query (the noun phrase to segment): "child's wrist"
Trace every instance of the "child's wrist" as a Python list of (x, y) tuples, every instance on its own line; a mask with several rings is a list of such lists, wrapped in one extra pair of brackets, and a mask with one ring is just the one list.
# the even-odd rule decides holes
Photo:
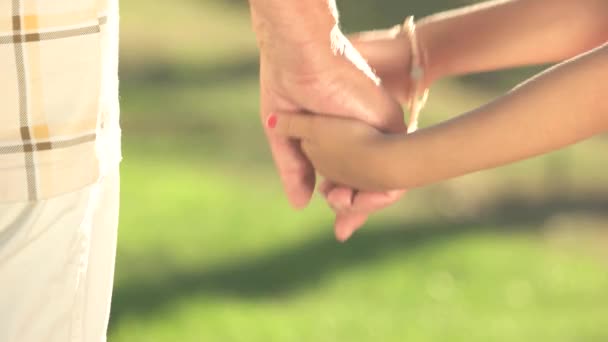
[(374, 145), (374, 153), (367, 164), (373, 167), (369, 174), (376, 175), (376, 190), (382, 190), (382, 191), (407, 188), (405, 185), (406, 163), (408, 146), (405, 144), (406, 134), (389, 134), (380, 136)]
[(416, 22), (418, 43), (425, 56), (424, 59), (424, 76), (420, 83), (419, 90), (427, 89), (436, 81), (443, 77), (443, 75), (440, 56), (437, 55), (434, 50), (432, 25), (432, 21), (424, 18)]

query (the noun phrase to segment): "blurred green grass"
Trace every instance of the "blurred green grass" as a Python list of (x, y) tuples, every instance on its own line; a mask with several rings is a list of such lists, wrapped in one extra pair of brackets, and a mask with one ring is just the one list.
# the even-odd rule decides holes
[[(601, 138), (544, 157), (413, 191), (394, 208), (379, 214), (346, 246), (332, 241), (332, 215), (317, 198), (305, 212), (292, 212), (283, 196), (259, 125), (256, 51), (245, 2), (233, 0), (180, 0), (154, 3), (132, 0), (122, 3), (121, 89), (124, 135), (123, 187), (116, 281), (109, 337), (110, 342), (133, 341), (457, 341), (608, 341), (608, 229), (608, 187), (606, 140)], [(428, 125), (477, 106), (537, 70), (531, 69), (442, 81), (436, 85), (422, 124)], [(423, 15), (472, 1), (340, 1), (345, 31), (389, 27), (410, 13)]]

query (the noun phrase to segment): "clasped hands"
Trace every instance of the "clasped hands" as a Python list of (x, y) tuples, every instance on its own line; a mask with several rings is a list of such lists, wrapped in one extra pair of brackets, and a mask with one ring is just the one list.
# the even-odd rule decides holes
[(317, 187), (336, 214), (335, 233), (338, 240), (345, 241), (365, 222), (370, 214), (394, 203), (406, 192), (401, 189), (391, 189), (381, 182), (381, 175), (374, 170), (383, 164), (371, 162), (375, 158), (382, 158), (379, 144), (392, 134), (405, 134), (406, 128), (402, 106), (407, 100), (409, 92), (410, 45), (407, 36), (394, 29), (363, 33), (347, 38), (334, 29), (330, 37), (300, 41), (277, 39), (276, 35), (265, 41), (260, 41), (260, 66), (261, 116), (279, 174), (291, 204), (298, 209), (307, 205), (315, 189), (317, 172), (326, 179)]

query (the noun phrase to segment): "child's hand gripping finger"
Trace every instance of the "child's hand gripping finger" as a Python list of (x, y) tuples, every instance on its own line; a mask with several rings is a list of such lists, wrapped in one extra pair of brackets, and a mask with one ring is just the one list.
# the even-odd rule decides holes
[(303, 150), (317, 171), (326, 178), (336, 183), (368, 191), (381, 191), (392, 190), (391, 181), (387, 174), (386, 164), (387, 160), (382, 152), (383, 147), (389, 140), (390, 136), (385, 134), (373, 127), (358, 120), (327, 116), (298, 113), (281, 113), (269, 117), (267, 124), (273, 133), (300, 140)]

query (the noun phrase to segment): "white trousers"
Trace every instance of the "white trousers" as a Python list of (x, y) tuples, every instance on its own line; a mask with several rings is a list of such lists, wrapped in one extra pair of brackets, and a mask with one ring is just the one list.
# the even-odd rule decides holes
[(109, 316), (114, 269), (118, 218), (119, 192), (119, 174), (117, 166), (102, 180), (81, 190), (47, 200), (25, 203), (0, 204), (0, 342), (98, 342), (105, 341)]

